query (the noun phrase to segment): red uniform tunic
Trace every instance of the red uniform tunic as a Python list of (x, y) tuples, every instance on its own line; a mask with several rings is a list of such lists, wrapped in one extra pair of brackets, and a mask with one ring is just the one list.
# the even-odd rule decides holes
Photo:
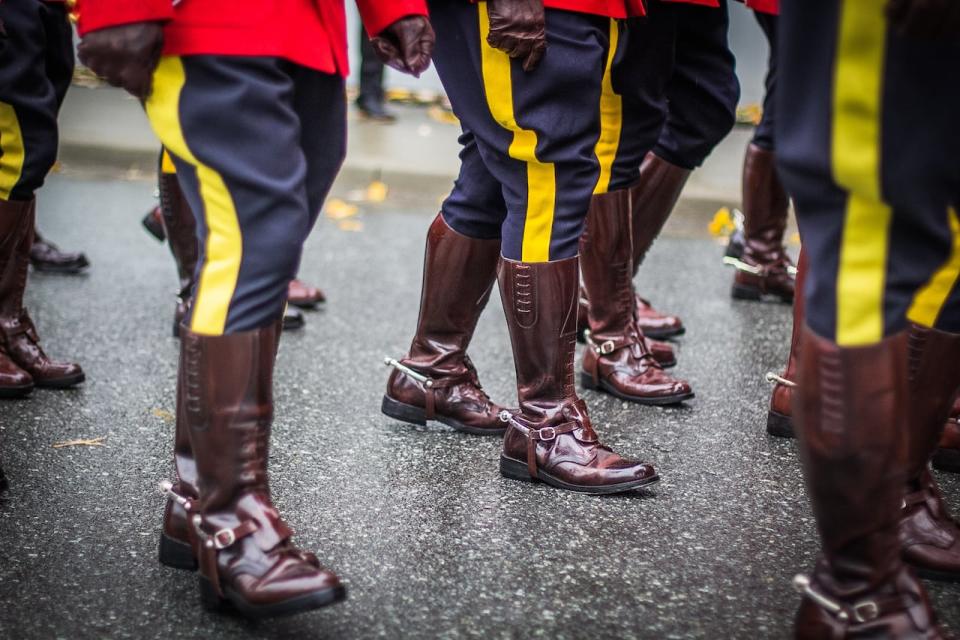
[(777, 15), (779, 14), (779, 0), (744, 0), (747, 7), (759, 12)]
[[(171, 0), (78, 0), (80, 34), (108, 27), (135, 22), (166, 21), (164, 53), (170, 55), (238, 55), (280, 57), (323, 72), (346, 75), (348, 70), (346, 26), (344, 4), (338, 0), (248, 0), (239, 3), (234, 0), (184, 0), (175, 6)], [(397, 20), (406, 16), (428, 14), (424, 0), (356, 0), (368, 33), (377, 34)]]

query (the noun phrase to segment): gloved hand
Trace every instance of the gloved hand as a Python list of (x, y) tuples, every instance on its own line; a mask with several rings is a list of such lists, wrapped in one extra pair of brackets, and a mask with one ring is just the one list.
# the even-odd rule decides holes
[(888, 0), (886, 8), (887, 17), (894, 30), (901, 35), (929, 39), (960, 39), (960, 0)]
[(530, 72), (538, 65), (546, 50), (545, 15), (543, 0), (488, 0), (487, 4), (490, 25), (490, 29), (487, 41), (490, 46), (505, 52), (512, 58), (523, 59), (523, 69)]
[(153, 73), (160, 59), (163, 47), (163, 25), (158, 22), (139, 22), (93, 31), (84, 36), (78, 48), (79, 60), (113, 86), (121, 87), (142, 100), (146, 100), (151, 93)]
[(426, 16), (412, 15), (400, 19), (388, 26), (379, 34), (371, 39), (374, 50), (383, 63), (402, 72), (418, 77), (429, 67), (436, 37), (432, 27)]

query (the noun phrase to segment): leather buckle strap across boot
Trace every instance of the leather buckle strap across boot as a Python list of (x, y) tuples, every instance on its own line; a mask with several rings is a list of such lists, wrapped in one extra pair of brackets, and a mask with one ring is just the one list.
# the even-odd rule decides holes
[(272, 374), (280, 327), (276, 324), (257, 330), (221, 336), (204, 336), (182, 329), (181, 359), (186, 402), (185, 414), (196, 465), (199, 498), (191, 516), (199, 553), (201, 598), (206, 606), (215, 609), (227, 604), (246, 617), (261, 618), (294, 614), (343, 601), (347, 592), (335, 574), (321, 566), (315, 555), (301, 551), (291, 543), (292, 533), (273, 505), (267, 475), (268, 452), (273, 409)]
[(795, 297), (793, 303), (793, 322), (790, 351), (785, 372), (781, 375), (767, 373), (767, 380), (774, 383), (767, 419), (767, 434), (779, 437), (791, 438), (795, 436), (792, 422), (792, 412), (793, 392), (796, 386), (797, 374), (797, 365), (801, 344), (801, 337), (805, 320), (804, 298), (802, 294), (807, 268), (807, 261), (804, 253), (801, 249), (796, 279), (796, 288), (801, 294)]
[(603, 391), (632, 402), (657, 405), (674, 404), (690, 399), (694, 395), (688, 383), (666, 374), (646, 346), (643, 334), (637, 324), (634, 302), (635, 296), (632, 279), (631, 216), (631, 190), (620, 190), (593, 197), (580, 245), (581, 250), (580, 263), (584, 288), (590, 301), (588, 313), (590, 329), (585, 336), (588, 346), (583, 357), (581, 382), (585, 388)]
[(419, 321), (408, 355), (399, 361), (386, 357), (386, 364), (393, 367), (382, 402), (382, 413), (410, 424), (424, 425), (429, 421), (436, 421), (463, 432), (478, 435), (502, 435), (506, 428), (504, 408), (493, 402), (482, 388), (475, 368), (466, 353), (480, 315), (487, 303), (496, 277), (500, 240), (471, 239), (456, 232), (438, 214), (427, 233)]
[(760, 300), (771, 297), (787, 303), (793, 301), (795, 288), (794, 277), (796, 271), (789, 258), (783, 245), (789, 206), (789, 198), (778, 176), (774, 153), (750, 143), (746, 153), (743, 176), (744, 244), (742, 256), (738, 259), (729, 258), (724, 261), (736, 267), (732, 292), (733, 299)]
[(619, 493), (650, 485), (659, 479), (651, 464), (626, 459), (601, 444), (589, 420), (585, 403), (577, 397), (574, 382), (574, 365), (576, 342), (576, 314), (579, 261), (575, 258), (545, 263), (528, 263), (502, 259), (499, 269), (500, 290), (511, 338), (518, 383), (519, 412), (512, 416), (504, 438), (500, 469), (505, 477), (520, 480), (536, 480), (561, 489), (593, 494)]
[[(662, 368), (667, 369), (677, 365), (676, 353), (673, 346), (667, 342), (652, 339), (643, 333), (642, 340), (646, 348)], [(578, 308), (578, 330), (577, 341), (586, 345), (586, 335), (589, 330), (589, 301), (586, 293), (581, 286)]]
[(960, 382), (960, 335), (912, 324), (908, 330), (909, 383), (910, 387), (908, 476), (899, 529), (904, 560), (922, 577), (955, 582), (960, 581), (960, 527), (949, 513), (940, 490), (929, 468), (929, 461), (940, 439), (944, 424), (951, 410)]
[(804, 329), (796, 402), (798, 434), (804, 462), (804, 473), (822, 544), (822, 557), (810, 578), (799, 577), (795, 582), (804, 596), (795, 621), (795, 637), (804, 640), (860, 638), (943, 638), (922, 585), (902, 561), (898, 529), (904, 485), (909, 472), (907, 445), (909, 391), (906, 331), (869, 346), (843, 348)]

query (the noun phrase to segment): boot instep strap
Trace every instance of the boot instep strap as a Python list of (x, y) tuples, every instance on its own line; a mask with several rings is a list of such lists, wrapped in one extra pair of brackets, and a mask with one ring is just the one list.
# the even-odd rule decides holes
[(528, 471), (533, 478), (537, 477), (538, 464), (536, 458), (536, 446), (537, 442), (550, 442), (556, 439), (558, 435), (570, 433), (582, 427), (578, 422), (566, 422), (556, 426), (549, 426), (536, 429), (525, 426), (515, 419), (511, 418), (508, 422), (522, 434), (527, 437), (527, 463)]
[(593, 349), (596, 354), (602, 356), (611, 354), (618, 350), (639, 344), (643, 341), (637, 337), (629, 335), (620, 336), (615, 339), (610, 339), (598, 342), (594, 339), (590, 330), (584, 330), (584, 336), (585, 342)]
[(852, 605), (842, 603), (814, 589), (808, 576), (804, 575), (797, 575), (793, 580), (793, 584), (796, 590), (835, 617), (839, 620), (844, 622), (867, 623), (889, 614), (905, 611), (916, 603), (915, 599), (906, 595), (888, 596), (881, 598), (860, 600)]
[(199, 537), (204, 547), (208, 549), (222, 550), (230, 547), (240, 540), (254, 533), (259, 530), (259, 526), (254, 520), (248, 520), (233, 528), (227, 528), (221, 529), (211, 534), (206, 532), (203, 528), (202, 518), (199, 514), (194, 516), (193, 523)]

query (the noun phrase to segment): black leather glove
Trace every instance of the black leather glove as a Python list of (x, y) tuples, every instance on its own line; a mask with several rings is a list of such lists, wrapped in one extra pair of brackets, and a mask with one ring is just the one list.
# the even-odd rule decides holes
[(930, 39), (960, 39), (960, 0), (888, 0), (886, 8), (887, 16), (894, 30), (901, 35), (912, 37)]
[(151, 93), (153, 72), (159, 62), (163, 47), (163, 25), (158, 22), (142, 22), (123, 25), (90, 32), (84, 36), (78, 48), (78, 52), (80, 61), (113, 86), (121, 87), (142, 100), (146, 100)]
[(426, 16), (414, 15), (402, 18), (391, 24), (371, 40), (374, 50), (383, 63), (402, 72), (418, 77), (429, 67), (436, 39), (432, 26)]
[(505, 52), (512, 58), (522, 59), (524, 71), (531, 71), (536, 68), (546, 51), (545, 16), (543, 0), (488, 0), (487, 4), (490, 25), (490, 29), (487, 41), (490, 46)]

